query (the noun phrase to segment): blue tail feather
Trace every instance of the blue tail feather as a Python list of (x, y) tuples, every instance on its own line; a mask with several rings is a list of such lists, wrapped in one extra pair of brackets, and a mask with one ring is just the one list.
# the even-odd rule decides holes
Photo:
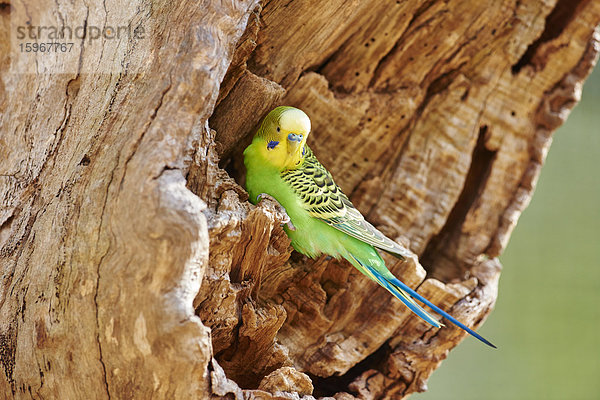
[(362, 262), (352, 254), (350, 254), (351, 258), (359, 265), (356, 265), (359, 270), (364, 269), (364, 273), (392, 293), (397, 298), (403, 302), (411, 311), (430, 324), (437, 328), (442, 326), (439, 322), (404, 292), (400, 289), (394, 286), (390, 281), (374, 268)]
[(467, 332), (482, 342), (496, 349), (496, 346), (468, 327), (435, 305), (389, 273), (384, 276), (373, 267), (362, 262), (356, 257), (349, 252), (350, 258), (347, 259), (352, 262), (356, 267), (372, 279), (388, 290), (396, 297), (400, 300), (413, 312), (422, 319), (435, 327), (439, 328), (442, 324), (433, 317), (412, 299), (418, 300), (454, 324)]
[(374, 270), (370, 268), (370, 269), (378, 279), (379, 283), (391, 292), (409, 308), (413, 312), (418, 316), (430, 324), (437, 328), (441, 327), (441, 324), (428, 313), (420, 306), (409, 299), (402, 294), (404, 293), (397, 293), (400, 291), (396, 288)]
[(422, 296), (405, 284), (396, 278), (390, 280), (390, 282), (409, 294), (410, 296), (426, 305), (439, 314), (448, 320), (455, 325), (459, 327), (467, 332), (482, 342), (494, 348), (498, 348), (496, 346), (474, 331), (453, 317), (449, 314), (438, 307)]

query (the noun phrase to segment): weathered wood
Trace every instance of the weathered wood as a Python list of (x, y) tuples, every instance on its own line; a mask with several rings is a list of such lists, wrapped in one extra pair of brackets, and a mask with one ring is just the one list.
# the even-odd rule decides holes
[[(408, 245), (419, 257), (425, 270), (415, 260), (402, 264), (386, 256), (392, 271), (463, 321), (476, 326), (488, 315), (495, 301), (500, 270), (499, 256), (519, 215), (529, 201), (554, 129), (564, 120), (579, 97), (580, 86), (594, 64), (598, 50), (598, 36), (594, 31), (600, 20), (600, 5), (596, 2), (408, 2), (331, 2), (315, 14), (314, 2), (269, 2), (262, 5), (260, 30), (256, 34), (256, 48), (239, 47), (237, 59), (248, 68), (244, 75), (236, 68), (225, 77), (224, 86), (239, 88), (224, 94), (209, 123), (216, 131), (221, 164), (239, 183), (243, 183), (242, 153), (265, 110), (275, 104), (300, 106), (312, 119), (311, 147), (359, 209), (386, 234)], [(288, 316), (276, 335), (268, 334), (273, 346), (264, 349), (265, 358), (273, 359), (274, 345), (284, 346), (288, 358), (278, 361), (311, 375), (317, 396), (345, 392), (367, 398), (398, 397), (423, 389), (430, 374), (465, 335), (453, 326), (433, 330), (344, 262), (293, 257), (290, 263), (278, 263), (274, 268), (256, 267), (242, 284), (248, 286), (245, 299), (268, 315), (273, 305), (283, 305)], [(214, 354), (226, 364), (225, 370), (242, 376), (243, 358), (237, 364), (227, 357), (246, 339), (234, 339), (230, 348)], [(282, 100), (262, 95), (276, 85), (286, 90)], [(230, 225), (230, 237), (243, 244), (246, 234)], [(245, 314), (238, 312), (235, 326), (246, 326)], [(242, 387), (257, 387), (259, 375), (251, 382), (242, 379)], [(215, 214), (211, 219), (223, 221), (220, 210), (208, 203)], [(211, 309), (210, 302), (199, 307), (200, 315)], [(264, 375), (278, 365), (264, 365)], [(237, 105), (242, 101), (257, 113)], [(271, 255), (255, 263), (266, 265)], [(211, 292), (209, 280), (202, 289)], [(247, 82), (262, 83), (262, 89)]]
[[(221, 81), (255, 3), (185, 2), (105, 2), (81, 3), (35, 2), (2, 4), (2, 22), (28, 20), (33, 24), (72, 25), (138, 23), (148, 32), (146, 40), (118, 42), (106, 40), (100, 50), (79, 39), (75, 45), (75, 72), (70, 73), (70, 59), (39, 54), (38, 63), (51, 69), (48, 73), (28, 74), (10, 73), (9, 51), (0, 51), (2, 74), (0, 168), (1, 227), (0, 336), (1, 355), (0, 398), (91, 399), (114, 398), (206, 398), (210, 392), (211, 333), (194, 313), (192, 302), (199, 289), (208, 257), (208, 235), (203, 201), (186, 189), (185, 175), (194, 143), (207, 133), (206, 122), (213, 109)], [(64, 67), (65, 74), (52, 74)]]
[(78, 41), (74, 58), (38, 58), (37, 68), (64, 69), (65, 73), (10, 74), (10, 42), (0, 41), (0, 270), (0, 392), (7, 398), (288, 398), (331, 396), (338, 398), (400, 398), (424, 389), (429, 376), (465, 334), (454, 327), (432, 329), (345, 262), (323, 258), (312, 260), (293, 252), (280, 224), (284, 217), (277, 205), (267, 200), (256, 207), (247, 202), (241, 153), (266, 111), (279, 104), (297, 105), (308, 113), (314, 126), (308, 143), (358, 208), (383, 232), (408, 246), (416, 255), (403, 264), (384, 254), (391, 271), (467, 324), (479, 326), (493, 308), (501, 266), (497, 259), (530, 198), (554, 130), (566, 119), (595, 60), (599, 49), (600, 2), (588, 0), (484, 2), (472, 1), (263, 1), (236, 2), (105, 2), (103, 6), (53, 2), (26, 10), (22, 2), (0, 7), (3, 28), (13, 29), (8, 20), (80, 25), (124, 22), (142, 25), (149, 36), (144, 40), (108, 41), (93, 45)]

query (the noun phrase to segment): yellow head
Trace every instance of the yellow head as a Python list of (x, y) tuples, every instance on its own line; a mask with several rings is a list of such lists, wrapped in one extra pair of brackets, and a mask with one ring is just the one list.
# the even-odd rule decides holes
[(264, 119), (252, 142), (258, 142), (259, 150), (265, 161), (280, 170), (285, 170), (295, 168), (302, 161), (305, 152), (304, 147), (311, 128), (310, 120), (304, 112), (294, 107), (280, 106), (271, 111)]

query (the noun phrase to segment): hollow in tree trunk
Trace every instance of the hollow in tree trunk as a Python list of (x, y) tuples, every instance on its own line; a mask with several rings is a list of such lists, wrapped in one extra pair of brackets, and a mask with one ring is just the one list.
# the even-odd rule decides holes
[[(284, 1), (194, 2), (138, 1), (119, 3), (108, 0), (102, 4), (18, 2), (0, 4), (1, 28), (12, 41), (0, 41), (0, 271), (0, 392), (7, 398), (285, 398), (334, 396), (338, 399), (401, 398), (425, 389), (428, 377), (466, 334), (453, 326), (433, 329), (345, 262), (323, 257), (313, 260), (293, 252), (281, 226), (282, 212), (269, 200), (252, 207), (243, 188), (242, 152), (264, 114), (281, 104), (299, 107), (309, 115), (314, 126), (308, 143), (364, 216), (389, 237), (405, 245), (416, 255), (404, 263), (383, 255), (392, 273), (471, 327), (479, 327), (494, 306), (501, 267), (498, 258), (533, 191), (554, 131), (567, 117), (598, 54), (600, 3), (592, 0), (535, 2), (427, 1)], [(74, 38), (71, 53), (23, 53), (18, 26), (81, 26), (88, 34)], [(93, 28), (132, 27), (125, 37), (94, 39)]]

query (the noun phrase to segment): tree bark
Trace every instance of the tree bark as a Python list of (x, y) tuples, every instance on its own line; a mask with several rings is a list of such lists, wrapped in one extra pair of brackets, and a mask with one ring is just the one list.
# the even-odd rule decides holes
[(385, 234), (409, 247), (416, 255), (403, 263), (384, 255), (391, 272), (470, 326), (479, 327), (494, 306), (501, 267), (498, 259), (520, 214), (529, 201), (554, 132), (579, 99), (582, 84), (595, 63), (600, 45), (600, 3), (592, 0), (535, 2), (425, 1), (288, 1), (120, 2), (105, 1), (103, 6), (54, 2), (39, 6), (17, 2), (0, 4), (0, 16), (6, 37), (14, 35), (15, 21), (88, 27), (110, 23), (144, 28), (146, 37), (92, 42), (88, 36), (75, 41), (75, 52), (60, 58), (39, 54), (29, 63), (14, 41), (1, 41), (0, 122), (0, 269), (0, 392), (7, 398), (246, 398), (289, 399), (333, 396), (338, 399), (401, 398), (426, 388), (427, 378), (466, 334), (452, 326), (434, 330), (346, 263), (324, 257), (314, 260), (293, 252), (281, 227), (282, 210), (268, 200), (252, 207), (243, 188), (242, 152), (265, 113), (280, 104), (298, 106), (310, 116), (314, 127), (308, 143), (361, 212)]

